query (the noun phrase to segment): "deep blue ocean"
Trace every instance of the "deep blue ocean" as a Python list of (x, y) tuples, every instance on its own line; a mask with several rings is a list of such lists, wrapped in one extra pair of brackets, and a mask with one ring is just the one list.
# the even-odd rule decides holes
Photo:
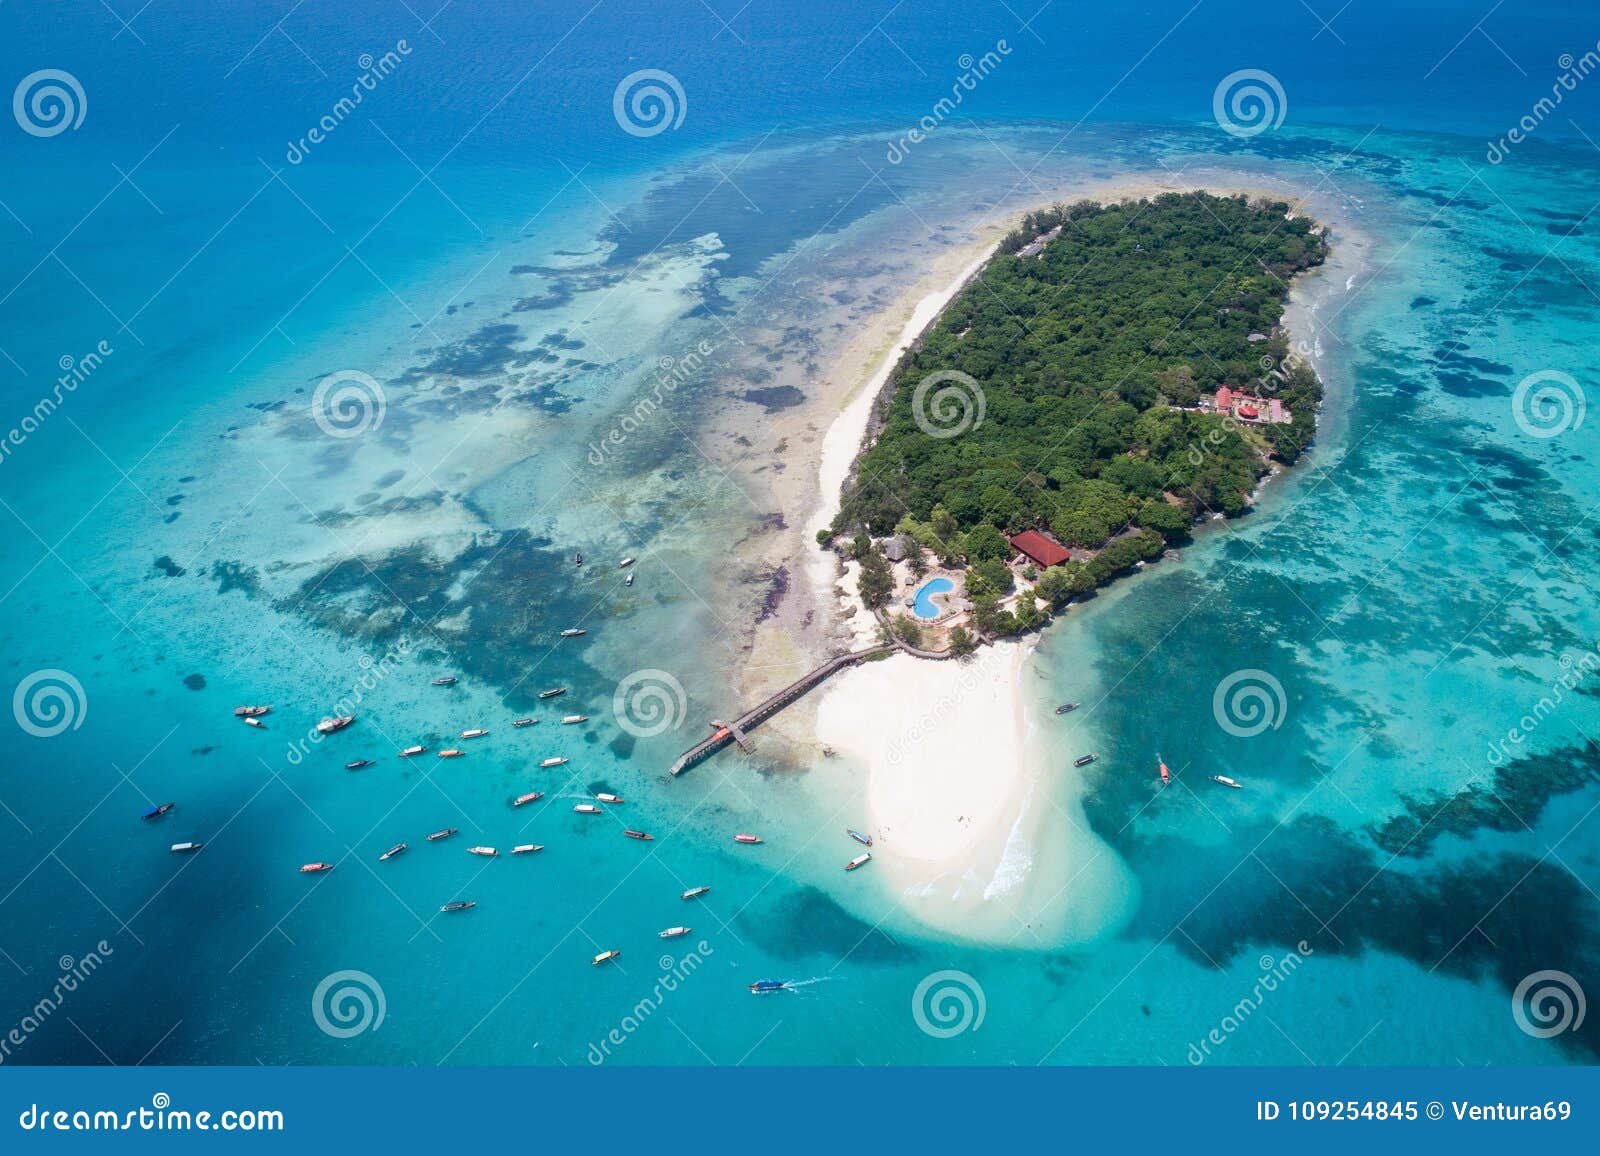
[[(1600, 987), (1600, 607), (1600, 441), (1583, 405), (1600, 383), (1600, 76), (1600, 12), (1573, 4), (1304, 4), (852, 3), (168, 2), (21, 2), (0, 6), (0, 82), (16, 96), (0, 127), (0, 688), (13, 694), (0, 745), (0, 1057), (7, 1063), (1104, 1063), (1594, 1063), (1600, 1018), (1576, 1013)], [(1038, 701), (1082, 700), (1060, 752), (1101, 751), (1057, 799), (1127, 878), (1118, 919), (1072, 942), (974, 943), (921, 928), (811, 835), (854, 804), (749, 759), (668, 781), (670, 758), (732, 701), (743, 628), (784, 583), (729, 562), (737, 546), (798, 518), (729, 465), (742, 420), (751, 436), (935, 255), (985, 220), (1120, 178), (1247, 181), (1327, 211), (1344, 264), (1311, 290), (1325, 423), (1305, 464), (1271, 483), (1257, 510), (1051, 626), (1033, 663)], [(1218, 728), (1218, 681), (1241, 669), (1271, 674), (1276, 725), (1246, 737)], [(612, 706), (620, 679), (671, 671), (670, 726), (620, 726)], [(1226, 132), (1215, 101), (1225, 77), (1267, 73), (1265, 131)], [(689, 364), (660, 420), (596, 454), (653, 380)], [(965, 1030), (929, 1030), (926, 980), (962, 975), (951, 1014)], [(570, 807), (607, 791), (655, 841), (615, 839), (617, 820)], [(618, 103), (623, 79), (648, 70), (667, 111)], [(342, 701), (359, 721), (323, 743), (307, 729)], [(1223, 765), (1252, 789), (1219, 801), (1204, 774)], [(1155, 751), (1194, 788), (1152, 792)], [(769, 976), (813, 983), (757, 1000), (743, 986)], [(544, 844), (529, 856), (468, 857), (478, 845)], [(262, 730), (241, 725), (233, 706), (273, 703)], [(755, 826), (768, 842), (745, 853), (726, 834)]]

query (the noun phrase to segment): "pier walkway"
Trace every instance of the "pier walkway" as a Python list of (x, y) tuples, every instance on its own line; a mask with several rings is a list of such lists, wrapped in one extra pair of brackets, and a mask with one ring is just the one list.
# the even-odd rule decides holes
[(677, 776), (697, 765), (730, 743), (736, 741), (748, 752), (750, 747), (745, 733), (776, 714), (841, 669), (893, 651), (898, 648), (892, 643), (885, 643), (862, 650), (839, 655), (777, 692), (685, 752), (672, 765), (670, 774)]

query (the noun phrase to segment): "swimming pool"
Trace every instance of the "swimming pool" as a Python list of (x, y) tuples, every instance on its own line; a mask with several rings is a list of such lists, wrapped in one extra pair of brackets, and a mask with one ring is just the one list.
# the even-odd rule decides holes
[(944, 611), (932, 601), (931, 595), (947, 592), (954, 589), (954, 581), (944, 577), (935, 577), (922, 585), (915, 594), (913, 605), (913, 612), (918, 618), (929, 619), (938, 617)]

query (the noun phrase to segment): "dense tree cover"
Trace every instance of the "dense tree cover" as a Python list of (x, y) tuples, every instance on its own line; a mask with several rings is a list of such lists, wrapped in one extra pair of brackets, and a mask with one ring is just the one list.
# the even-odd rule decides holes
[[(1283, 368), (1287, 340), (1277, 331), (1290, 276), (1323, 262), (1328, 246), (1309, 218), (1289, 217), (1286, 203), (1171, 193), (1149, 201), (1107, 207), (1085, 202), (1035, 213), (948, 308), (920, 347), (898, 364), (881, 435), (863, 456), (834, 528), (866, 527), (879, 536), (898, 527), (945, 560), (963, 556), (975, 562), (1011, 553), (999, 531), (1045, 528), (1066, 544), (1097, 550), (1131, 526), (1146, 533), (1112, 543), (1130, 566), (1157, 540), (1182, 538), (1195, 517), (1210, 511), (1238, 514), (1270, 455), (1292, 462), (1311, 438), (1322, 385), (1306, 367)], [(983, 416), (953, 437), (932, 437), (918, 422), (912, 395), (929, 375), (954, 369), (982, 387)], [(1293, 424), (1260, 428), (1185, 409), (1223, 384), (1281, 397), (1293, 413)], [(1036, 256), (1017, 255), (1029, 242), (1059, 224), (1062, 231)]]

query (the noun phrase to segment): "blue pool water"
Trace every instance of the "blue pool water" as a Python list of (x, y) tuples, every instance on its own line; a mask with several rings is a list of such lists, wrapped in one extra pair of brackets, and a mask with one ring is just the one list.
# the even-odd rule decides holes
[(942, 611), (932, 600), (933, 595), (950, 591), (954, 588), (954, 583), (949, 578), (937, 577), (925, 583), (916, 593), (913, 606), (913, 612), (918, 618), (929, 619), (937, 617)]

